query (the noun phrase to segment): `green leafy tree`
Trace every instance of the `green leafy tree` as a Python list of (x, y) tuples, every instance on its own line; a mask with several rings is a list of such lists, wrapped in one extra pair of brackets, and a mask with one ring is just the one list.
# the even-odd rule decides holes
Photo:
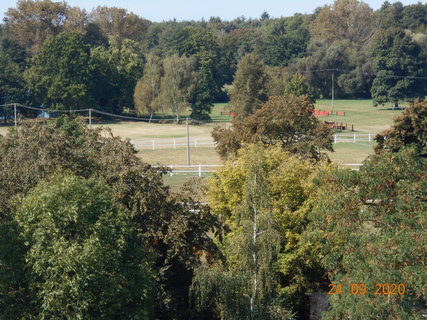
[(27, 249), (26, 262), (31, 281), (31, 290), (36, 311), (35, 317), (55, 319), (59, 318), (90, 319), (151, 319), (153, 306), (152, 297), (154, 283), (148, 254), (140, 245), (135, 228), (131, 225), (131, 214), (112, 197), (112, 193), (105, 184), (94, 179), (83, 179), (67, 173), (56, 175), (50, 179), (40, 182), (18, 205), (16, 216), (23, 240)]
[(260, 109), (240, 122), (235, 121), (230, 129), (216, 127), (212, 133), (212, 135), (217, 144), (217, 150), (223, 159), (236, 154), (238, 149), (249, 143), (260, 143), (266, 146), (277, 145), (292, 153), (298, 154), (304, 157), (319, 161), (326, 157), (322, 150), (333, 151), (332, 144), (332, 132), (313, 115), (314, 105), (306, 97), (302, 96), (298, 97), (292, 95), (286, 96), (271, 97)]
[(306, 83), (306, 78), (302, 75), (297, 73), (289, 77), (288, 81), (285, 82), (284, 91), (284, 95), (304, 96), (308, 98), (310, 102), (315, 103), (316, 99), (315, 101), (314, 95)]
[(5, 307), (0, 310), (0, 319), (10, 314), (14, 318), (32, 314), (32, 296), (29, 292), (30, 279), (26, 277), (25, 252), (24, 242), (20, 240), (13, 214), (11, 200), (18, 194), (25, 195), (42, 180), (47, 178), (57, 171), (69, 169), (77, 176), (104, 182), (111, 188), (112, 197), (131, 211), (131, 224), (136, 228), (141, 248), (146, 247), (154, 256), (153, 268), (156, 284), (155, 316), (164, 319), (188, 319), (193, 311), (190, 306), (188, 292), (192, 280), (194, 268), (200, 265), (200, 256), (216, 256), (218, 252), (209, 234), (217, 223), (206, 206), (198, 205), (200, 201), (194, 197), (194, 191), (181, 196), (171, 194), (162, 182), (161, 172), (151, 167), (136, 156), (136, 151), (130, 143), (113, 136), (110, 131), (90, 130), (83, 123), (63, 117), (44, 125), (38, 124), (24, 124), (4, 137), (0, 137), (0, 186), (0, 266), (0, 304)]
[(427, 117), (427, 101), (422, 101), (416, 100), (398, 117), (395, 119), (391, 128), (378, 134), (375, 138), (377, 142), (376, 151), (379, 153), (384, 150), (389, 150), (393, 152), (396, 152), (406, 146), (411, 145), (415, 146), (420, 155), (427, 156), (427, 123), (425, 120)]
[(154, 113), (159, 110), (161, 106), (156, 99), (157, 99), (160, 93), (161, 78), (163, 73), (161, 61), (159, 57), (150, 53), (147, 57), (147, 61), (144, 67), (144, 72), (143, 77), (139, 79), (136, 85), (134, 93), (134, 102), (136, 111), (139, 115), (146, 114), (150, 114), (150, 122)]
[[(12, 61), (12, 59), (4, 52), (0, 50), (0, 68), (2, 71), (0, 74), (0, 104), (4, 104), (18, 102), (24, 103), (26, 99), (25, 82), (22, 76), (22, 73), (18, 64)], [(7, 117), (13, 116), (13, 108), (9, 107), (0, 107), (0, 116), (4, 117), (5, 122)]]
[[(426, 276), (425, 269), (427, 244), (425, 235), (426, 221), (426, 174), (427, 170), (425, 159), (420, 158), (414, 148), (392, 153), (386, 153), (374, 156), (365, 162), (358, 172), (347, 170), (339, 170), (323, 175), (318, 181), (320, 195), (310, 217), (310, 242), (316, 242), (321, 246), (322, 264), (328, 272), (331, 283), (342, 286), (343, 294), (338, 293), (329, 296), (329, 309), (321, 319), (376, 319), (380, 317), (386, 319), (422, 319), (422, 314), (426, 304)], [(405, 294), (398, 294), (396, 286), (401, 284), (407, 288)], [(375, 294), (375, 292), (383, 293), (382, 284), (388, 284), (390, 290), (384, 287), (384, 292), (396, 292), (388, 294)], [(365, 292), (356, 296), (350, 293), (353, 285), (353, 292)]]
[(99, 105), (104, 109), (109, 109), (116, 113), (122, 112), (125, 107), (133, 109), (134, 105), (133, 94), (134, 96), (134, 89), (138, 80), (143, 74), (143, 67), (144, 61), (142, 53), (140, 51), (138, 43), (129, 39), (122, 40), (117, 37), (109, 37), (109, 46), (105, 48), (101, 46), (93, 49), (91, 54), (96, 65), (95, 71), (99, 76), (100, 79), (94, 79), (93, 84), (95, 85), (93, 95)]
[(400, 101), (411, 100), (418, 97), (422, 99), (425, 97), (427, 90), (425, 80), (412, 78), (410, 77), (421, 77), (426, 75), (427, 65), (425, 53), (423, 54), (419, 45), (411, 40), (410, 36), (406, 35), (403, 30), (395, 29), (389, 29), (378, 32), (371, 46), (371, 57), (374, 71), (376, 72), (376, 77), (373, 82), (371, 90), (374, 105), (383, 105), (388, 102), (393, 104), (397, 108)]
[(38, 55), (33, 58), (32, 65), (26, 72), (26, 77), (28, 84), (28, 88), (37, 101), (49, 107), (54, 107), (58, 109), (73, 109), (86, 108), (93, 103), (93, 98), (90, 91), (95, 79), (92, 72), (90, 50), (89, 46), (84, 43), (82, 35), (77, 33), (63, 33), (51, 39), (46, 42)]
[(237, 67), (237, 70), (232, 84), (232, 88), (230, 94), (230, 102), (234, 112), (236, 112), (236, 118), (241, 120), (256, 111), (261, 105), (261, 104), (267, 100), (267, 90), (268, 78), (265, 67), (259, 57), (253, 54), (246, 54), (240, 61)]
[(267, 65), (278, 66), (287, 66), (293, 59), (305, 56), (307, 53), (307, 48), (310, 37), (310, 34), (308, 28), (307, 17), (300, 15), (296, 15), (292, 17), (282, 18), (274, 20), (267, 28), (265, 39), (261, 44), (255, 47), (255, 51), (263, 60)]
[(194, 60), (185, 56), (172, 55), (172, 56), (165, 58), (163, 62), (164, 70), (164, 75), (161, 81), (161, 91), (159, 99), (165, 108), (169, 108), (176, 116), (176, 120), (179, 124), (181, 112), (189, 105), (189, 101), (193, 93), (194, 87)]
[(209, 182), (207, 196), (210, 205), (214, 213), (223, 220), (228, 229), (219, 244), (226, 260), (198, 269), (192, 289), (199, 308), (218, 314), (220, 319), (292, 319), (292, 313), (297, 311), (300, 318), (308, 317), (308, 310), (304, 306), (305, 296), (315, 287), (314, 280), (321, 281), (322, 277), (314, 244), (301, 245), (301, 234), (307, 223), (307, 215), (317, 194), (311, 180), (318, 168), (314, 168), (309, 162), (285, 152), (279, 147), (265, 149), (260, 146), (251, 145), (239, 152), (239, 156), (234, 163), (228, 163), (225, 168), (220, 169)]

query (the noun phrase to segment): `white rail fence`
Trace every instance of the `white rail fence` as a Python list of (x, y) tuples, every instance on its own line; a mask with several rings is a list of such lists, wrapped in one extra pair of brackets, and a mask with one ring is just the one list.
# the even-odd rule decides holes
[[(186, 147), (187, 143), (186, 138), (177, 138), (173, 139), (159, 139), (131, 140), (130, 142), (138, 149), (153, 150), (162, 149), (166, 149), (170, 148), (175, 149), (183, 147)], [(334, 143), (347, 143), (368, 142), (372, 142), (376, 134), (368, 133), (364, 134), (334, 134), (333, 139)], [(189, 142), (190, 147), (198, 148), (203, 147), (215, 147), (216, 143), (211, 139), (205, 139), (191, 138)]]
[[(204, 174), (212, 173), (216, 171), (219, 167), (223, 167), (225, 165), (204, 165), (198, 164), (200, 165), (192, 165), (188, 166), (184, 165), (163, 165), (165, 166), (156, 165), (152, 166), (155, 168), (162, 167), (166, 167), (170, 169), (171, 170), (167, 173), (171, 176), (172, 176), (176, 174), (196, 174), (200, 177)], [(355, 163), (353, 164), (341, 164), (340, 166), (352, 168), (350, 169), (353, 170), (358, 171), (360, 166), (363, 165), (359, 163)]]

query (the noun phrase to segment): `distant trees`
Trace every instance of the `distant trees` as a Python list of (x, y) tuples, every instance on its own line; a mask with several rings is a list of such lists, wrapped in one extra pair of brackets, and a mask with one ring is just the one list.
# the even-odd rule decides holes
[(232, 85), (230, 96), (230, 102), (233, 110), (236, 114), (236, 118), (241, 120), (254, 112), (260, 107), (263, 102), (267, 101), (267, 90), (268, 76), (266, 72), (265, 67), (259, 57), (253, 54), (247, 54), (242, 58), (237, 67), (237, 70)]
[(373, 41), (371, 49), (371, 55), (374, 69), (376, 76), (372, 84), (371, 91), (374, 105), (383, 105), (386, 103), (393, 103), (397, 108), (400, 101), (411, 100), (415, 98), (419, 98), (423, 99), (427, 91), (427, 87), (424, 82), (410, 77), (421, 77), (427, 75), (427, 54), (422, 52), (422, 48), (400, 29), (388, 29), (378, 33)]
[(26, 72), (26, 77), (31, 94), (35, 97), (37, 101), (50, 107), (54, 107), (60, 109), (74, 109), (85, 108), (93, 103), (94, 98), (91, 94), (91, 89), (97, 81), (92, 72), (92, 62), (91, 58), (90, 47), (84, 43), (82, 35), (77, 33), (62, 33), (56, 37), (48, 40), (43, 46), (39, 54), (34, 57), (32, 65)]
[(181, 113), (188, 105), (194, 89), (194, 73), (195, 61), (192, 59), (185, 56), (172, 55), (164, 59), (163, 63), (164, 75), (161, 84), (161, 92), (159, 98), (166, 108), (170, 108), (176, 117), (176, 120), (179, 124)]
[(161, 80), (163, 72), (163, 68), (161, 59), (157, 56), (153, 54), (149, 54), (146, 58), (146, 62), (144, 66), (144, 72), (143, 77), (139, 79), (136, 85), (134, 93), (134, 100), (135, 108), (136, 112), (140, 115), (145, 114), (149, 114), (151, 119), (154, 113), (162, 107), (159, 103), (157, 99), (160, 96)]
[[(164, 60), (173, 55), (184, 56), (194, 61), (190, 94), (184, 99), (193, 119), (208, 120), (214, 102), (230, 100), (238, 118), (242, 119), (266, 101), (266, 95), (283, 95), (285, 76), (276, 83), (267, 84), (269, 76), (300, 73), (304, 75), (303, 81), (316, 98), (331, 97), (332, 80), (334, 84), (334, 95), (338, 98), (374, 98), (376, 104), (392, 102), (397, 99), (410, 100), (425, 95), (424, 79), (401, 78), (400, 84), (393, 82), (391, 76), (426, 76), (420, 70), (426, 67), (418, 63), (427, 57), (427, 28), (425, 16), (427, 5), (422, 3), (406, 6), (398, 2), (392, 4), (386, 1), (379, 10), (374, 11), (365, 3), (358, 0), (337, 0), (332, 4), (318, 9), (312, 14), (297, 14), (291, 17), (272, 18), (265, 15), (258, 19), (237, 18), (231, 21), (224, 21), (215, 17), (207, 21), (197, 21), (152, 23), (125, 9), (113, 7), (100, 6), (89, 12), (69, 5), (65, 2), (55, 3), (51, 1), (20, 0), (15, 8), (10, 8), (5, 14), (5, 23), (1, 28), (1, 47), (9, 56), (24, 71), (33, 67), (35, 60), (28, 59), (39, 53), (48, 40), (63, 33), (77, 32), (83, 36), (83, 42), (90, 48), (93, 79), (89, 81), (92, 106), (107, 111), (119, 113), (126, 109), (141, 114), (141, 110), (135, 110), (134, 105), (135, 86), (143, 74), (144, 57), (153, 54)], [(392, 66), (392, 49), (386, 57), (391, 63), (386, 69), (378, 66), (378, 56), (371, 49), (378, 45), (378, 39), (385, 39), (390, 27), (398, 29), (419, 46), (418, 57), (416, 52), (409, 53), (404, 47), (395, 49), (405, 52), (407, 62), (397, 59), (408, 68)], [(162, 99), (164, 110), (172, 110), (176, 116), (176, 105)], [(148, 106), (151, 100), (139, 94), (138, 103)], [(25, 91), (34, 93), (34, 86), (24, 83)], [(36, 96), (34, 102), (39, 105), (45, 102)], [(402, 90), (409, 92), (407, 97), (401, 97)], [(226, 92), (233, 80), (233, 90)], [(76, 99), (82, 94), (76, 90)], [(247, 86), (249, 80), (253, 85)]]

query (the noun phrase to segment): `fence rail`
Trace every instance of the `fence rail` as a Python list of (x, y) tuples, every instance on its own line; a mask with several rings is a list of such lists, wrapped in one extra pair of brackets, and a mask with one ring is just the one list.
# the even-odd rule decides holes
[[(163, 167), (167, 167), (171, 170), (167, 173), (171, 176), (172, 176), (176, 174), (191, 174), (195, 173), (200, 177), (204, 174), (211, 173), (215, 172), (219, 167), (224, 167), (224, 165), (204, 165), (198, 164), (200, 165), (192, 165), (188, 166), (184, 165), (166, 165), (162, 166), (158, 165), (151, 166), (155, 168)], [(352, 164), (341, 164), (340, 166), (352, 168), (350, 169), (353, 170), (358, 171), (360, 166), (363, 164), (358, 163), (354, 163)]]
[[(186, 138), (177, 138), (173, 139), (161, 139), (139, 140), (131, 140), (130, 142), (138, 149), (153, 150), (170, 148), (175, 149), (186, 146), (187, 144)], [(368, 142), (372, 142), (376, 134), (369, 133), (363, 134), (333, 134), (333, 140), (334, 144), (339, 143), (347, 143)], [(190, 147), (198, 148), (199, 147), (215, 147), (216, 143), (211, 139), (207, 139), (191, 138), (189, 144)]]

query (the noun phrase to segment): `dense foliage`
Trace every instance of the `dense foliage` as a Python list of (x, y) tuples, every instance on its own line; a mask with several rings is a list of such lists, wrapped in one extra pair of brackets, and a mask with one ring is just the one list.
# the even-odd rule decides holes
[(227, 158), (231, 156), (236, 155), (238, 150), (246, 144), (255, 143), (260, 143), (266, 146), (277, 145), (290, 152), (302, 156), (302, 157), (319, 161), (326, 157), (324, 150), (332, 151), (332, 132), (328, 127), (313, 116), (314, 106), (310, 100), (304, 96), (287, 95), (283, 96), (272, 97), (266, 102), (254, 113), (241, 121), (235, 120), (232, 127), (227, 129), (218, 126), (214, 128), (212, 135), (217, 144), (217, 150), (222, 158)]
[[(418, 97), (423, 98), (426, 92), (427, 29), (425, 15), (427, 4), (420, 3), (406, 6), (399, 2), (393, 3), (386, 2), (375, 12), (364, 2), (357, 0), (336, 0), (333, 4), (318, 8), (311, 14), (296, 14), (291, 17), (272, 18), (265, 11), (259, 19), (237, 18), (231, 21), (223, 21), (217, 17), (212, 17), (207, 21), (169, 21), (153, 23), (121, 8), (101, 6), (89, 12), (63, 2), (18, 0), (16, 8), (11, 8), (5, 13), (4, 24), (0, 25), (0, 62), (7, 75), (3, 81), (8, 91), (1, 94), (1, 100), (70, 109), (80, 106), (93, 107), (108, 111), (121, 112), (125, 109), (149, 117), (162, 110), (179, 115), (182, 108), (187, 108), (195, 119), (208, 119), (213, 102), (230, 100), (237, 117), (244, 117), (254, 111), (270, 95), (280, 95), (293, 74), (304, 74), (304, 84), (316, 97), (330, 97), (333, 83), (336, 98), (374, 98), (374, 105), (395, 104)], [(189, 82), (186, 89), (171, 99), (171, 74), (166, 70), (172, 56), (192, 60), (191, 66), (180, 67), (174, 76)], [(16, 71), (18, 66), (21, 71), (27, 70), (25, 80)], [(57, 61), (50, 61), (48, 57), (62, 57)], [(153, 60), (159, 67), (153, 71)], [(149, 77), (153, 81), (149, 90)]]
[(239, 156), (234, 163), (228, 162), (226, 167), (219, 170), (209, 182), (207, 194), (213, 213), (223, 220), (226, 230), (224, 237), (218, 240), (225, 259), (213, 265), (202, 267), (197, 271), (193, 286), (194, 296), (199, 309), (216, 314), (222, 319), (293, 319), (293, 314), (304, 320), (308, 317), (308, 293), (319, 288), (324, 281), (315, 243), (301, 243), (301, 234), (306, 228), (308, 221), (307, 216), (318, 195), (311, 179), (322, 170), (321, 166), (313, 166), (311, 162), (284, 151), (278, 146), (265, 149), (261, 146), (252, 145), (239, 151)]
[[(425, 159), (419, 157), (414, 149), (404, 149), (396, 153), (387, 153), (371, 157), (357, 173), (349, 170), (339, 170), (323, 175), (319, 181), (321, 186), (319, 199), (310, 216), (310, 240), (319, 243), (322, 251), (322, 264), (327, 269), (331, 282), (336, 286), (341, 284), (343, 293), (334, 293), (329, 300), (331, 307), (323, 319), (377, 319), (378, 314), (385, 319), (422, 319), (422, 314), (426, 304), (426, 274), (425, 270), (426, 256), (426, 175), (427, 169)], [(401, 284), (406, 285), (406, 292), (400, 295), (395, 287)], [(387, 284), (389, 289), (378, 287), (377, 284)], [(394, 293), (382, 294), (393, 289)], [(356, 295), (351, 294), (352, 288)]]
[[(1, 318), (12, 319), (36, 315), (40, 306), (35, 300), (31, 290), (35, 284), (31, 275), (27, 259), (28, 250), (22, 237), (19, 225), (16, 224), (16, 214), (14, 197), (27, 195), (43, 180), (48, 179), (57, 171), (69, 170), (78, 177), (100, 181), (110, 187), (109, 197), (115, 199), (111, 204), (111, 210), (122, 211), (114, 208), (115, 202), (128, 211), (127, 218), (136, 234), (132, 245), (149, 251), (155, 285), (155, 302), (153, 306), (156, 317), (163, 319), (188, 319), (191, 315), (189, 304), (188, 292), (192, 279), (193, 269), (200, 264), (200, 255), (217, 255), (216, 247), (208, 234), (216, 224), (216, 220), (209, 212), (205, 206), (199, 205), (191, 192), (180, 196), (172, 194), (163, 186), (160, 172), (144, 163), (136, 156), (136, 152), (131, 144), (100, 130), (90, 130), (77, 121), (66, 118), (60, 118), (46, 125), (41, 124), (25, 125), (0, 138), (0, 161), (2, 165), (0, 169), (0, 266), (0, 292)], [(41, 197), (46, 188), (36, 191)], [(35, 202), (37, 197), (33, 196), (31, 202)], [(68, 210), (66, 203), (63, 210)]]
[(397, 151), (406, 146), (413, 145), (419, 154), (425, 157), (427, 156), (427, 101), (422, 101), (416, 100), (398, 117), (395, 120), (391, 128), (377, 135), (375, 139), (378, 143), (375, 151), (380, 152), (384, 150)]

